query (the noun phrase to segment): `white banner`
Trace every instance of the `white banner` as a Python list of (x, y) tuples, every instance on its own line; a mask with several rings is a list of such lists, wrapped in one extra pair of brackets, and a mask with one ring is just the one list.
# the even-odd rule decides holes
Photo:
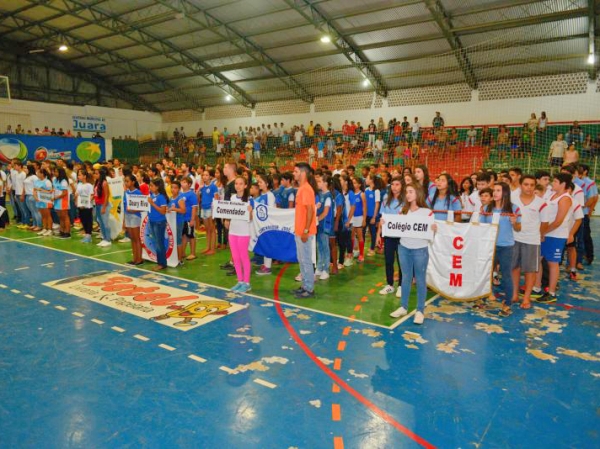
[(111, 234), (111, 239), (116, 239), (118, 235), (122, 232), (122, 228), (124, 217), (123, 205), (122, 202), (124, 194), (124, 186), (122, 177), (116, 177), (114, 178), (107, 178), (106, 180), (109, 186), (110, 194), (109, 200), (111, 205), (109, 220), (109, 226)]
[(126, 207), (129, 212), (150, 212), (150, 205), (148, 201), (148, 196), (144, 195), (133, 195), (127, 194), (127, 203)]
[(53, 203), (54, 199), (54, 192), (52, 191), (36, 189), (37, 196), (39, 202), (48, 203)]
[(428, 240), (432, 240), (434, 235), (432, 228), (434, 221), (434, 217), (433, 213), (427, 214), (415, 214), (406, 215), (396, 214), (382, 214), (382, 236), (387, 237), (406, 237), (423, 239)]
[(213, 218), (230, 219), (235, 219), (248, 221), (250, 220), (250, 216), (248, 208), (249, 203), (226, 201), (222, 200), (213, 201), (213, 207), (212, 211), (213, 215)]
[[(498, 227), (494, 224), (454, 223), (450, 224), (445, 221), (436, 220), (437, 228), (434, 238), (429, 247), (429, 253), (430, 257), (427, 272), (427, 286), (445, 298), (457, 300), (473, 300), (489, 296), (491, 292), (493, 263)], [(505, 275), (511, 276), (511, 272)]]
[[(166, 214), (167, 222), (164, 239), (165, 240), (164, 245), (166, 251), (167, 263), (168, 267), (177, 267), (179, 262), (178, 258), (176, 242), (176, 212), (169, 212)], [(143, 213), (140, 231), (142, 246), (142, 255), (144, 259), (149, 260), (153, 262), (157, 262), (155, 241), (150, 228), (147, 214)]]
[(233, 303), (226, 299), (215, 298), (202, 294), (168, 286), (148, 279), (146, 274), (145, 279), (118, 272), (99, 271), (85, 274), (80, 276), (48, 282), (43, 284), (58, 291), (79, 297), (144, 319), (151, 320), (166, 326), (183, 331), (188, 331), (227, 316), (245, 308), (243, 305)]
[(87, 209), (92, 208), (92, 199), (91, 195), (78, 195), (77, 200), (77, 204), (75, 205), (79, 208), (85, 208)]

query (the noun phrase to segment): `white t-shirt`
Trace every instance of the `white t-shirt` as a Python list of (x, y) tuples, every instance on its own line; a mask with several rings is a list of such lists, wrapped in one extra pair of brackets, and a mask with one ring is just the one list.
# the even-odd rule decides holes
[(21, 195), (23, 192), (24, 185), (24, 181), (27, 175), (23, 172), (17, 171), (15, 169), (15, 173), (14, 178), (11, 170), (11, 174), (12, 188), (14, 190), (16, 195)]
[(558, 204), (560, 200), (566, 197), (571, 204), (567, 213), (563, 221), (559, 227), (550, 232), (545, 235), (549, 237), (560, 238), (568, 239), (569, 231), (569, 223), (571, 219), (572, 214), (572, 210), (573, 198), (568, 193), (564, 193), (561, 195), (554, 195), (547, 203), (548, 207), (548, 222), (551, 223), (555, 220), (558, 212)]
[[(250, 228), (251, 222), (243, 220), (237, 219), (231, 219), (230, 222), (229, 231), (229, 235), (240, 236), (250, 236)], [(236, 196), (232, 196), (231, 201), (239, 202), (243, 202), (241, 198)]]
[[(427, 247), (430, 241), (424, 239), (405, 237), (400, 238), (400, 245), (406, 248), (411, 249), (418, 249)], [(428, 216), (433, 215), (433, 211), (427, 208), (419, 208), (413, 212), (409, 210), (407, 214), (408, 215), (416, 214), (416, 216)]]
[(551, 153), (551, 157), (556, 158), (562, 158), (564, 157), (564, 153), (567, 149), (567, 143), (564, 141), (553, 141), (550, 148)]
[(521, 232), (514, 232), (514, 237), (515, 241), (532, 245), (541, 245), (540, 225), (549, 221), (547, 204), (543, 199), (534, 195), (534, 199), (529, 204), (525, 205), (521, 199), (520, 195), (516, 195), (511, 198), (512, 203), (519, 207), (521, 215)]
[(575, 187), (573, 191), (571, 196), (572, 196), (576, 203), (584, 207), (585, 203), (585, 196), (584, 192), (582, 188), (576, 184), (574, 184)]
[(467, 132), (467, 137), (476, 137), (477, 135), (477, 130), (473, 129), (474, 130), (469, 129)]
[(412, 133), (416, 133), (419, 132), (421, 126), (420, 123), (416, 122), (418, 123), (413, 123), (411, 129), (412, 129)]
[(34, 185), (35, 181), (38, 181), (38, 177), (35, 175), (30, 175), (25, 178), (23, 185), (23, 187), (25, 191), (25, 195), (33, 195)]
[(481, 202), (479, 194), (479, 192), (475, 190), (469, 195), (468, 199), (463, 206), (463, 210), (467, 212), (472, 212), (479, 211), (481, 207)]
[(78, 196), (77, 201), (77, 207), (82, 207), (81, 204), (82, 196), (85, 202), (85, 197), (89, 198), (90, 209), (93, 207), (93, 200), (94, 188), (92, 184), (86, 183), (78, 183), (76, 188), (76, 192)]
[(569, 232), (571, 231), (576, 221), (577, 220), (582, 219), (584, 218), (583, 207), (581, 207), (576, 201), (572, 201), (571, 209), (569, 215), (569, 221), (568, 226)]
[(300, 142), (302, 138), (303, 135), (301, 131), (296, 131), (294, 135), (294, 138), (296, 142)]

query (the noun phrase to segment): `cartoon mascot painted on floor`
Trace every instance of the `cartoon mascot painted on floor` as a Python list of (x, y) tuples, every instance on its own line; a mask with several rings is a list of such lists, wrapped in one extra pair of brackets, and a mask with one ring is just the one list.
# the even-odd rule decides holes
[(198, 324), (198, 321), (194, 321), (194, 319), (199, 320), (211, 315), (228, 315), (228, 310), (231, 306), (231, 302), (215, 299), (208, 300), (199, 300), (186, 306), (174, 305), (167, 308), (173, 309), (173, 311), (152, 318), (152, 320), (160, 321), (173, 318), (176, 319), (182, 319), (184, 320), (173, 323), (174, 326), (181, 327), (190, 327)]

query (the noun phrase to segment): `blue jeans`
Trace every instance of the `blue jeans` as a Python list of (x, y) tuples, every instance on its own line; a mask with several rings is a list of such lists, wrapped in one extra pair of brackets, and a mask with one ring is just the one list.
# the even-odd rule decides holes
[(26, 198), (25, 200), (21, 200), (21, 195), (18, 195), (16, 199), (20, 214), (21, 218), (21, 223), (25, 224), (26, 225), (30, 225), (31, 218), (32, 218), (26, 203)]
[(583, 262), (583, 258), (585, 254), (584, 235), (584, 231), (583, 220), (575, 236), (576, 246), (576, 263), (579, 264)]
[(405, 248), (400, 243), (399, 250), (399, 256), (402, 275), (402, 284), (401, 288), (402, 296), (401, 306), (408, 310), (408, 303), (412, 284), (413, 274), (416, 281), (417, 293), (417, 311), (424, 312), (427, 289), (426, 282), (426, 275), (429, 257), (428, 247), (413, 249)]
[(100, 228), (100, 232), (103, 240), (110, 242), (112, 240), (109, 225), (109, 219), (111, 206), (109, 202), (106, 207), (105, 213), (103, 214), (101, 213), (102, 209), (102, 205), (96, 205), (96, 219), (98, 223)]
[(32, 218), (33, 226), (38, 227), (42, 227), (42, 221), (41, 214), (37, 208), (35, 199), (33, 195), (26, 195), (26, 204)]
[(317, 270), (322, 272), (329, 273), (330, 258), (329, 235), (324, 232), (317, 232)]
[(513, 250), (514, 246), (496, 246), (495, 250), (496, 254), (494, 263), (494, 267), (497, 263), (500, 267), (500, 271), (502, 275), (500, 289), (506, 295), (502, 302), (507, 305), (511, 305), (512, 303), (513, 292), (512, 267)]
[(156, 250), (157, 264), (166, 268), (167, 264), (166, 256), (165, 241), (166, 221), (161, 221), (159, 222), (149, 222), (155, 245)]
[(302, 276), (302, 287), (305, 291), (312, 292), (314, 291), (314, 272), (312, 248), (315, 240), (315, 235), (309, 236), (306, 242), (302, 242), (301, 238), (295, 235), (295, 239), (297, 252), (297, 256), (300, 267), (300, 271)]

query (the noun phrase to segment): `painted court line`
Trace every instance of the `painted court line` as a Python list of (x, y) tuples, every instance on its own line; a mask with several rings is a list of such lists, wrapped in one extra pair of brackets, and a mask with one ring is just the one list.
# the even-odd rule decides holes
[(339, 393), (341, 390), (339, 385), (335, 383), (333, 383), (332, 390), (333, 393)]
[(345, 350), (346, 346), (346, 341), (340, 341), (338, 344), (337, 350), (341, 352)]
[(147, 341), (151, 340), (149, 338), (139, 334), (137, 334), (133, 336), (135, 338), (142, 341)]
[(51, 263), (42, 264), (39, 266), (44, 266), (46, 267), (54, 265), (54, 262), (49, 262)]
[(344, 449), (344, 445), (343, 438), (340, 436), (335, 436), (334, 439), (334, 449)]
[(335, 421), (341, 421), (341, 408), (339, 404), (332, 404), (332, 420)]
[(25, 266), (27, 267), (22, 267), (14, 269), (14, 271), (18, 271), (25, 270), (29, 269), (31, 267)]
[(207, 360), (203, 358), (193, 354), (190, 354), (188, 357), (188, 358), (201, 363), (205, 363)]
[(96, 318), (92, 319), (91, 318), (91, 322), (93, 322), (100, 325), (105, 324), (103, 323), (105, 322), (98, 319), (94, 319)]
[[(390, 331), (394, 329), (407, 320), (416, 313), (416, 309), (415, 309), (394, 323), (389, 327)], [(437, 294), (433, 296), (433, 297), (426, 301), (425, 306), (429, 305), (432, 302), (440, 297), (440, 296), (441, 295)]]
[(59, 306), (55, 306), (56, 309), (62, 311), (66, 311), (67, 309), (66, 307), (58, 305)]
[(273, 389), (277, 387), (277, 385), (267, 381), (257, 378), (258, 379), (254, 379), (254, 382), (261, 385), (271, 389)]
[(428, 449), (434, 449), (435, 446), (399, 422), (392, 416), (384, 410), (379, 407), (357, 391), (345, 381), (335, 372), (323, 363), (301, 337), (285, 315), (281, 306), (278, 300), (279, 296), (279, 287), (282, 277), (289, 265), (285, 265), (277, 277), (274, 287), (274, 293), (276, 309), (282, 323), (294, 341), (304, 352), (312, 362), (335, 382), (360, 403), (370, 410), (387, 423), (416, 443)]
[(16, 289), (12, 289), (11, 292), (16, 294), (20, 294), (21, 292), (21, 291)]
[(2, 284), (0, 284), (0, 288), (6, 289), (7, 288), (8, 288), (6, 285)]
[(40, 303), (44, 305), (49, 305), (50, 303), (49, 301), (43, 300), (39, 300)]
[(229, 368), (225, 366), (222, 366), (218, 368), (223, 371), (228, 373), (229, 374), (238, 374), (238, 371), (234, 369)]
[(341, 358), (337, 358), (334, 360), (334, 364), (333, 369), (337, 371), (341, 370), (342, 360)]
[(131, 252), (131, 249), (126, 249), (128, 250), (123, 250), (106, 253), (94, 255), (93, 257), (102, 257), (110, 255), (122, 253), (127, 252)]
[[(355, 322), (374, 327), (390, 330), (390, 327), (376, 323), (361, 320), (353, 318), (349, 320), (346, 316), (336, 314), (303, 306), (298, 304), (294, 304), (279, 300), (279, 302), (271, 298), (264, 297), (257, 295), (245, 293), (245, 296), (283, 305), (288, 307), (295, 308), (323, 315), (341, 319), (341, 320)], [(150, 274), (156, 274), (153, 270), (137, 267), (133, 268), (129, 265), (108, 260), (103, 260), (90, 256), (81, 255), (77, 254), (81, 258), (89, 259), (96, 262), (101, 261), (101, 262), (127, 268), (129, 270), (135, 270)], [(0, 242), (4, 242), (21, 243), (39, 247), (47, 250), (51, 250), (71, 255), (76, 254), (68, 251), (39, 244), (6, 237), (0, 237)], [(197, 284), (214, 288), (222, 291), (229, 292), (230, 290), (226, 288), (205, 282), (201, 282), (184, 278), (172, 274), (162, 273), (159, 275), (166, 278), (171, 278), (186, 282), (192, 282)], [(79, 259), (69, 259), (64, 262), (71, 262)]]
[(121, 333), (125, 332), (125, 329), (121, 328), (117, 326), (112, 326), (111, 329), (117, 332)]
[(159, 347), (169, 351), (173, 351), (177, 348), (164, 344), (163, 345), (162, 343), (157, 346)]
[(34, 296), (29, 294), (25, 294), (24, 297), (29, 299), (33, 299), (35, 298)]
[(78, 312), (73, 312), (72, 315), (79, 317), (84, 317), (86, 316), (82, 313)]

